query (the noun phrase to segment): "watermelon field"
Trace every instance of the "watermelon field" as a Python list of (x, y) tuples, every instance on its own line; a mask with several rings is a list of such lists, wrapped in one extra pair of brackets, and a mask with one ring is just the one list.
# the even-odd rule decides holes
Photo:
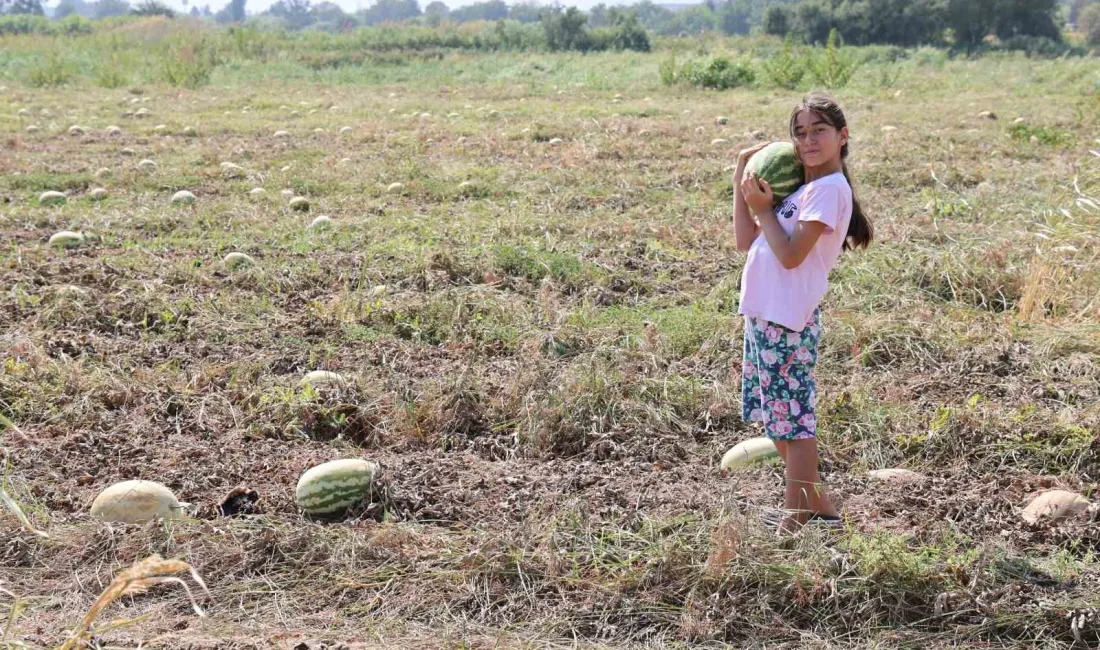
[[(750, 61), (777, 43), (761, 38), (656, 39), (651, 53), (400, 52), (333, 68), (308, 64), (333, 55), (318, 35), (262, 60), (263, 45), (151, 18), (86, 36), (0, 36), (0, 487), (0, 648), (316, 649), (321, 648), (1085, 648), (1100, 644), (1100, 57), (950, 56), (943, 50), (850, 49), (868, 58), (848, 84), (833, 89), (850, 121), (852, 185), (877, 229), (871, 248), (844, 256), (831, 278), (818, 371), (822, 475), (847, 520), (841, 532), (812, 529), (782, 540), (759, 519), (761, 509), (781, 505), (783, 468), (773, 459), (723, 471), (723, 454), (761, 431), (740, 421), (741, 319), (736, 315), (743, 254), (733, 245), (731, 171), (740, 148), (785, 138), (789, 111), (813, 83), (786, 90), (762, 84), (720, 91), (662, 82), (661, 62), (717, 54)], [(322, 463), (352, 458), (375, 470), (366, 495), (336, 516), (309, 516), (295, 496), (300, 476)], [(124, 524), (93, 515), (93, 501), (116, 482), (138, 479), (162, 483), (180, 503), (173, 516)], [(200, 84), (167, 84), (152, 54), (168, 38), (183, 69), (205, 71)], [(1067, 517), (1031, 517), (1025, 507), (1051, 489), (1077, 495)], [(335, 479), (308, 503), (324, 508), (345, 485)], [(201, 68), (204, 47), (222, 48), (218, 66)], [(122, 571), (159, 578), (110, 587)]]

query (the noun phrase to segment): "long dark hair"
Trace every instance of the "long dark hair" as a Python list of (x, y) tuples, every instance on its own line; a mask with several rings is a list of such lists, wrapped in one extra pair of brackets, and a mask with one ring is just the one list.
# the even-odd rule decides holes
[[(797, 117), (803, 110), (810, 110), (839, 131), (845, 127), (847, 123), (842, 110), (833, 98), (823, 93), (811, 93), (803, 98), (791, 113), (789, 131), (793, 139)], [(856, 198), (853, 187), (852, 214), (844, 244), (845, 251), (860, 247), (866, 248), (873, 239), (873, 227), (871, 221), (863, 211), (859, 202)], [(848, 141), (841, 147), (842, 168), (843, 174), (851, 187), (852, 182), (846, 162), (849, 151)]]

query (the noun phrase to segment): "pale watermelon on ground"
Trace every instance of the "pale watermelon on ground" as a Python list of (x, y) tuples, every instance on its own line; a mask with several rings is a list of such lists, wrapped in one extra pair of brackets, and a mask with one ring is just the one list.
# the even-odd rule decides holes
[(721, 469), (726, 470), (747, 466), (757, 461), (778, 457), (778, 450), (773, 441), (766, 437), (758, 437), (743, 441), (728, 451), (723, 457), (721, 463)]
[(130, 523), (138, 523), (156, 518), (165, 519), (176, 519), (182, 516), (186, 504), (181, 504), (169, 488), (159, 482), (144, 480), (128, 480), (111, 485), (99, 494), (91, 506), (91, 516), (107, 522)]

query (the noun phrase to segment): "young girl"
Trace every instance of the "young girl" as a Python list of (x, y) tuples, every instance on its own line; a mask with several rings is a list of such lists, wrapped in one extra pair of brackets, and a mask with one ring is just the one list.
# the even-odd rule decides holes
[(804, 168), (804, 185), (776, 207), (768, 183), (744, 172), (747, 161), (767, 143), (740, 152), (734, 177), (735, 197), (735, 232), (738, 249), (748, 253), (741, 281), (739, 313), (745, 317), (745, 335), (742, 392), (744, 421), (762, 421), (766, 435), (773, 440), (786, 466), (785, 513), (773, 519), (782, 535), (797, 529), (810, 521), (841, 522), (840, 515), (819, 481), (815, 413), (816, 391), (814, 369), (822, 328), (819, 304), (826, 293), (828, 276), (842, 250), (867, 246), (872, 240), (872, 225), (854, 197), (845, 160), (848, 154), (849, 131), (842, 111), (833, 98), (817, 93), (806, 96), (791, 113), (789, 131)]

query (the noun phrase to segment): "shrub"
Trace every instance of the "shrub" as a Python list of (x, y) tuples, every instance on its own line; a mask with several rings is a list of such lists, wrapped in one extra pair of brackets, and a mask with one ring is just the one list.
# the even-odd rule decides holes
[(733, 62), (723, 57), (714, 57), (685, 64), (685, 79), (696, 86), (721, 90), (749, 85), (755, 81), (755, 72), (748, 64), (740, 62)]
[(781, 52), (763, 61), (761, 66), (766, 77), (775, 85), (783, 89), (792, 90), (798, 87), (806, 73), (801, 57), (795, 56), (789, 33), (784, 40), (784, 45)]
[(811, 60), (809, 66), (811, 74), (816, 82), (828, 88), (839, 88), (847, 85), (858, 69), (862, 64), (862, 60), (852, 51), (841, 48), (837, 43), (838, 37), (837, 31), (834, 27), (830, 32), (825, 49), (817, 58)]
[(1022, 51), (1030, 58), (1057, 58), (1068, 55), (1075, 56), (1083, 56), (1087, 52), (1082, 48), (1078, 47), (1043, 36), (1035, 36), (1017, 35), (1004, 40), (1000, 44), (1000, 48), (1009, 51)]
[(77, 75), (77, 70), (74, 63), (63, 58), (56, 50), (52, 50), (43, 60), (29, 68), (27, 75), (27, 84), (34, 87), (51, 87), (65, 85), (74, 79)]
[(163, 66), (164, 80), (170, 85), (179, 87), (196, 88), (209, 82), (211, 76), (219, 61), (216, 50), (206, 39), (202, 38), (193, 44), (182, 41), (167, 45), (163, 55)]

